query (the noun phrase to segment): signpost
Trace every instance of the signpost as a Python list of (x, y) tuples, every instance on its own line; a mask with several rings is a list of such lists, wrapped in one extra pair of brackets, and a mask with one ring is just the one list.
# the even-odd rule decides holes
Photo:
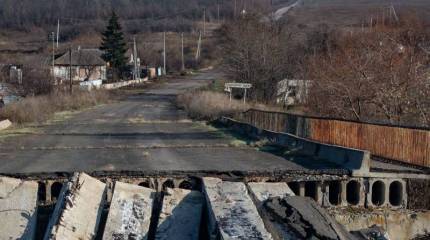
[(237, 88), (244, 89), (244, 96), (243, 100), (245, 104), (246, 103), (246, 99), (247, 89), (250, 89), (252, 86), (252, 84), (248, 83), (226, 83), (225, 86), (225, 91), (228, 92), (229, 92), (230, 98), (230, 102), (232, 99), (232, 90), (233, 88)]

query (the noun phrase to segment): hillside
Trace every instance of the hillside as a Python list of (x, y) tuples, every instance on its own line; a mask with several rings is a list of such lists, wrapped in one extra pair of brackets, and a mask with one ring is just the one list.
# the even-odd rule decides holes
[(394, 18), (393, 11), (389, 9), (392, 5), (394, 7), (396, 14), (415, 14), (419, 19), (430, 20), (428, 13), (430, 10), (430, 1), (424, 0), (380, 0), (376, 1), (372, 0), (302, 0), (298, 7), (289, 12), (288, 20), (291, 24), (298, 25), (302, 28), (310, 27), (314, 27), (322, 25), (327, 25), (333, 27), (360, 27), (364, 24), (369, 24), (371, 20), (376, 21), (384, 16)]

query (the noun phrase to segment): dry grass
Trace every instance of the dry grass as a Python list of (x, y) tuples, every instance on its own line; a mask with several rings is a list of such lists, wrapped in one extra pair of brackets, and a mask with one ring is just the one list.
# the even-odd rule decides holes
[(35, 122), (44, 122), (53, 116), (56, 112), (77, 110), (97, 105), (109, 101), (110, 97), (108, 92), (104, 90), (99, 90), (97, 91), (75, 91), (72, 95), (62, 92), (58, 92), (47, 95), (32, 97), (28, 97), (18, 102), (8, 105), (0, 110), (0, 119), (8, 119), (15, 123), (21, 124)]
[(191, 117), (195, 119), (213, 120), (219, 117), (224, 116), (230, 116), (235, 113), (245, 111), (251, 107), (247, 104), (245, 105), (242, 101), (234, 100), (230, 102), (229, 97), (222, 93), (217, 92), (205, 91), (193, 91), (177, 96), (177, 105), (180, 107), (185, 109), (189, 115)]

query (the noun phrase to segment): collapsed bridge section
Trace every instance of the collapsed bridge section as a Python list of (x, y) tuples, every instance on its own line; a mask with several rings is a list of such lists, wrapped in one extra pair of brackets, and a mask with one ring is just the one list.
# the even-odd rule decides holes
[[(377, 212), (381, 209), (394, 215), (401, 209), (403, 226), (420, 226), (407, 233), (409, 238), (421, 235), (429, 229), (430, 213), (426, 211), (419, 213), (411, 209), (413, 205), (408, 204), (410, 198), (408, 190), (413, 185), (412, 180), (373, 178), (352, 178), (345, 176), (321, 176), (317, 177), (299, 176), (284, 179), (267, 176), (194, 176), (190, 175), (174, 176), (106, 176), (95, 178), (82, 173), (76, 173), (70, 178), (64, 177), (62, 182), (55, 179), (39, 179), (39, 184), (33, 180), (21, 180), (9, 178), (0, 178), (0, 219), (6, 219), (11, 223), (21, 222), (20, 227), (0, 225), (0, 238), (26, 236), (30, 239), (54, 239), (63, 236), (74, 236), (78, 239), (127, 239), (135, 236), (139, 239), (225, 239), (249, 239), (252, 235), (259, 239), (283, 239), (283, 236), (303, 236), (309, 233), (302, 230), (312, 228), (313, 233), (322, 236), (332, 236), (327, 239), (348, 239), (349, 231), (359, 231), (370, 226), (352, 221), (352, 217), (344, 212), (353, 207), (356, 211)], [(329, 226), (336, 226), (330, 231), (307, 220), (309, 215), (319, 214)], [(293, 225), (285, 213), (295, 212), (304, 225)], [(390, 231), (397, 222), (391, 221), (388, 231), (394, 238), (406, 236)], [(33, 212), (34, 218), (22, 218), (23, 211)], [(20, 202), (15, 199), (17, 193), (21, 196), (34, 196)], [(311, 213), (304, 209), (313, 209)], [(374, 222), (380, 221), (376, 216)], [(306, 207), (296, 204), (303, 203)]]

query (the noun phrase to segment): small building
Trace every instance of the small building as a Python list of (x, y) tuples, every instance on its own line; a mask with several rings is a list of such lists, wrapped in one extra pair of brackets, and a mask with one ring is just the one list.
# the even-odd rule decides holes
[(277, 89), (277, 97), (276, 101), (278, 104), (291, 105), (295, 105), (305, 103), (308, 92), (311, 85), (311, 81), (309, 80), (287, 79), (278, 82)]
[(101, 57), (103, 53), (100, 49), (81, 49), (80, 47), (71, 51), (71, 59), (69, 51), (55, 60), (54, 65), (54, 75), (59, 83), (69, 81), (70, 77), (69, 72), (70, 66), (72, 73), (72, 80), (76, 82), (88, 81), (97, 80), (106, 80), (106, 74), (107, 64)]
[(7, 83), (21, 85), (22, 83), (22, 77), (23, 79), (22, 70), (23, 66), (20, 64), (0, 64), (0, 81), (2, 81)]

